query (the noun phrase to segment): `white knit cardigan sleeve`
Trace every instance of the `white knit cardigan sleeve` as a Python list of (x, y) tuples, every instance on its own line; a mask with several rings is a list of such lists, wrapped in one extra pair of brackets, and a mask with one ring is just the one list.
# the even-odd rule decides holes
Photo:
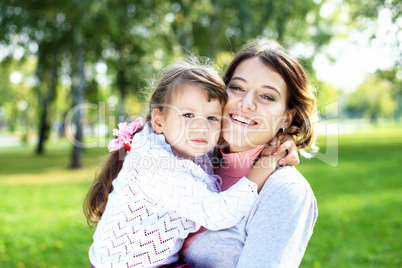
[(174, 210), (183, 216), (209, 229), (214, 230), (224, 229), (234, 226), (243, 218), (250, 208), (257, 196), (257, 185), (244, 177), (240, 181), (224, 192), (211, 191), (210, 183), (220, 179), (217, 175), (210, 174), (192, 161), (185, 159), (178, 159), (172, 153), (170, 147), (166, 144), (162, 135), (151, 133), (147, 140), (148, 146), (142, 146), (136, 150), (132, 150), (127, 156), (130, 166), (129, 173), (135, 181), (137, 181), (141, 189), (146, 195), (170, 209)]

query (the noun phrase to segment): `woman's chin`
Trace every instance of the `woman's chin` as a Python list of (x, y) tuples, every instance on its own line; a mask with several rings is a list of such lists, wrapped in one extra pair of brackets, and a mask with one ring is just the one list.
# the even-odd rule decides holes
[(237, 152), (241, 152), (250, 150), (256, 147), (258, 147), (258, 145), (255, 145), (250, 142), (248, 142), (244, 140), (229, 139), (225, 139), (227, 142), (229, 152), (233, 153)]
[(249, 150), (254, 148), (258, 146), (253, 143), (253, 141), (248, 138), (248, 134), (247, 131), (233, 131), (233, 128), (232, 131), (225, 131), (223, 128), (222, 132), (222, 136), (224, 140), (228, 143), (229, 149), (232, 152), (237, 152)]

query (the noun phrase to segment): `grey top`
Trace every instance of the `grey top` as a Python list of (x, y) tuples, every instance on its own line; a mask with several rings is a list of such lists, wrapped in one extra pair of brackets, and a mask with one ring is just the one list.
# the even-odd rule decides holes
[(267, 180), (260, 193), (247, 216), (234, 227), (218, 231), (207, 230), (195, 239), (186, 253), (185, 260), (192, 268), (211, 267), (286, 267), (286, 268), (299, 266), (314, 228), (318, 213), (316, 199), (310, 186), (304, 177), (293, 167), (283, 167), (276, 170)]

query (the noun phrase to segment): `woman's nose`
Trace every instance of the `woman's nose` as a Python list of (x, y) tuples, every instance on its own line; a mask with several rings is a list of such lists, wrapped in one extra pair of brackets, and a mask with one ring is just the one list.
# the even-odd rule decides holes
[(240, 104), (241, 108), (245, 111), (250, 110), (255, 110), (256, 108), (256, 106), (254, 100), (254, 95), (250, 91), (245, 94), (244, 93), (242, 100), (241, 98)]

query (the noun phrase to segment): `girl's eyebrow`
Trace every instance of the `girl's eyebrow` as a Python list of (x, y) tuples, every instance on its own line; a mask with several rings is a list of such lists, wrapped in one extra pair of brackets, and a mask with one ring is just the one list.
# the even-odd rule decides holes
[[(182, 111), (185, 110), (188, 112), (194, 113), (197, 111), (191, 107), (182, 107), (180, 108)], [(221, 112), (217, 112), (213, 111), (214, 112), (206, 111), (207, 114), (216, 115), (217, 115), (221, 116), (222, 114)]]
[[(279, 94), (280, 97), (281, 95), (281, 94), (279, 90), (275, 87), (268, 85), (262, 85), (261, 88), (265, 88), (274, 90), (275, 91)], [(247, 79), (246, 81), (244, 78), (236, 76), (235, 76), (233, 77), (232, 77), (230, 81), (235, 80), (239, 80), (244, 82), (247, 83)]]

